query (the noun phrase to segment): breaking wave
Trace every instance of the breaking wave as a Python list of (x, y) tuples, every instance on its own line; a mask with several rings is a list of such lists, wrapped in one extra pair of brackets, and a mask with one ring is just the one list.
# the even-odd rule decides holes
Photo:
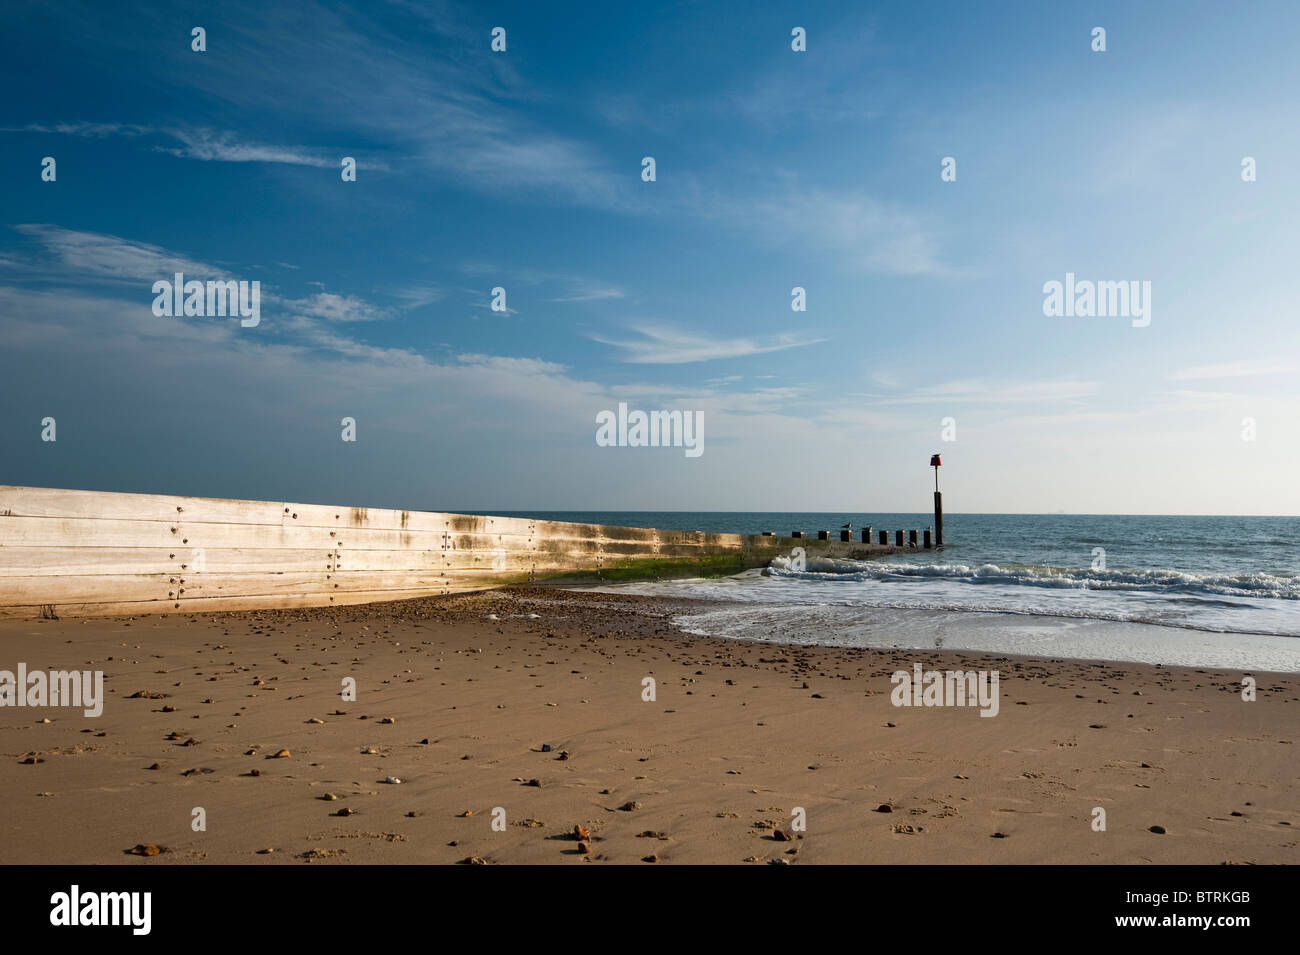
[(1193, 573), (1162, 569), (1140, 570), (1099, 570), (1050, 566), (981, 564), (976, 566), (957, 564), (908, 564), (879, 561), (865, 562), (846, 559), (808, 558), (800, 571), (796, 559), (776, 556), (766, 572), (769, 576), (796, 579), (899, 582), (916, 581), (948, 581), (975, 585), (993, 584), (1062, 589), (1108, 591), (1300, 600), (1300, 576), (1284, 576), (1260, 572), (1234, 575)]

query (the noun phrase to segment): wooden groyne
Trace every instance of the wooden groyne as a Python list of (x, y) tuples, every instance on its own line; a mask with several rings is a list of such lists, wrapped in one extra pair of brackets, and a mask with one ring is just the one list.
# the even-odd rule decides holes
[(0, 616), (82, 616), (345, 605), (471, 591), (565, 577), (610, 579), (734, 572), (763, 565), (802, 546), (807, 556), (865, 558), (893, 552), (896, 548), (864, 541), (839, 540), (662, 530), (433, 512), (7, 486), (0, 486)]

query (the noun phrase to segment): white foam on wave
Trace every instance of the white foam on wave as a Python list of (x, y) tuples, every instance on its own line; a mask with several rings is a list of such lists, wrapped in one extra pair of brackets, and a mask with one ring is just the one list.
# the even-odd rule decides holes
[(982, 565), (994, 569), (977, 578), (965, 574), (981, 567), (955, 569), (957, 565), (870, 564), (844, 560), (810, 561), (802, 572), (778, 559), (770, 569), (748, 571), (731, 577), (639, 582), (618, 586), (624, 592), (756, 604), (850, 608), (873, 608), (879, 610), (926, 610), (962, 613), (976, 612), (1151, 625), (1222, 634), (1261, 634), (1293, 638), (1300, 637), (1300, 601), (1289, 597), (1273, 598), (1271, 588), (1238, 595), (1214, 593), (1182, 581), (1176, 586), (1129, 581), (1133, 586), (1093, 586), (1040, 573), (1041, 568), (1023, 568), (1027, 573), (1006, 575), (1012, 568)]
[(1245, 671), (1300, 672), (1300, 641), (1290, 637), (1256, 634), (1221, 634), (1118, 621), (918, 609), (773, 605), (740, 605), (732, 607), (679, 615), (673, 621), (688, 632), (704, 636), (792, 645), (924, 650), (947, 650), (1076, 659), (1097, 659), (1177, 666), (1209, 667)]
[(795, 559), (778, 556), (771, 561), (770, 576), (812, 579), (830, 577), (863, 580), (941, 579), (974, 584), (1006, 584), (1038, 587), (1218, 595), (1233, 597), (1259, 597), (1284, 600), (1300, 600), (1300, 575), (1286, 576), (1260, 572), (1240, 575), (1202, 574), (1161, 569), (1139, 570), (1098, 570), (1026, 565), (1022, 566), (943, 564), (909, 564), (881, 561), (868, 562), (833, 558), (808, 558), (801, 571)]

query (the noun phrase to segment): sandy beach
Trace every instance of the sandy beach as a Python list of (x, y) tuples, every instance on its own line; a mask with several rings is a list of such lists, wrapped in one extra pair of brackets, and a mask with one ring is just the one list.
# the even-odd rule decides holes
[[(628, 596), (529, 588), (356, 607), (215, 614), (0, 622), (1, 669), (103, 670), (106, 701), (98, 719), (71, 708), (0, 707), (1, 863), (544, 863), (1272, 863), (1295, 862), (1300, 835), (1300, 677), (1256, 672), (1258, 698), (1243, 702), (1240, 672), (956, 653), (787, 647), (686, 636), (670, 623), (681, 605)], [(993, 719), (965, 707), (908, 708), (892, 706), (890, 674), (919, 662), (927, 668), (998, 670), (1001, 708)], [(354, 703), (339, 696), (345, 677), (357, 681)], [(1105, 831), (1094, 831), (1094, 807), (1106, 810)], [(655, 701), (643, 700), (645, 677), (655, 680)], [(194, 809), (202, 808), (207, 831), (193, 830)], [(132, 855), (136, 846), (158, 846), (158, 855)]]

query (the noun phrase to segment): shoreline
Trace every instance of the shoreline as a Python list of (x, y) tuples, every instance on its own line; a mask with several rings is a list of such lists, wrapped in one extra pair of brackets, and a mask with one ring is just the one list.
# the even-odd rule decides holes
[[(652, 589), (643, 584), (609, 584), (583, 587), (587, 592), (635, 596), (683, 605), (677, 623), (688, 633), (722, 639), (837, 648), (942, 650), (1051, 660), (1058, 659), (1215, 669), (1246, 674), (1260, 672), (1300, 675), (1300, 638), (1286, 633), (1244, 629), (1226, 630), (1172, 621), (1127, 618), (1067, 609), (909, 605), (905, 603), (840, 601), (814, 602), (778, 596), (763, 598), (706, 595), (698, 590), (702, 580), (659, 581)], [(698, 587), (694, 594), (675, 594), (673, 584)], [(763, 632), (780, 635), (769, 640), (741, 635)], [(895, 641), (894, 633), (911, 634), (911, 641)]]
[[(1256, 671), (1258, 699), (1246, 704), (1224, 670), (957, 651), (826, 648), (690, 636), (672, 625), (672, 616), (700, 604), (546, 586), (348, 607), (116, 618), (0, 621), (1, 668), (102, 668), (108, 702), (98, 720), (67, 710), (0, 707), (0, 751), (12, 768), (0, 778), (6, 863), (443, 863), (479, 859), (494, 863), (771, 863), (921, 862), (1206, 864), (1294, 860), (1300, 789), (1293, 748), (1300, 733), (1300, 676)], [(893, 707), (889, 674), (919, 663), (938, 670), (988, 665), (1001, 671), (999, 716), (987, 719), (965, 707)], [(357, 680), (356, 703), (338, 697), (344, 675)], [(569, 836), (576, 824), (590, 831), (587, 854)], [(141, 843), (166, 849), (150, 859), (126, 854)], [(190, 828), (195, 807), (206, 811), (206, 832)], [(646, 676), (656, 679), (656, 701), (641, 699)], [(1107, 812), (1107, 830), (1092, 830), (1096, 807)], [(804, 809), (806, 831), (793, 830), (794, 809)], [(504, 810), (504, 831), (491, 828), (497, 808)], [(167, 697), (126, 699), (139, 691)]]

